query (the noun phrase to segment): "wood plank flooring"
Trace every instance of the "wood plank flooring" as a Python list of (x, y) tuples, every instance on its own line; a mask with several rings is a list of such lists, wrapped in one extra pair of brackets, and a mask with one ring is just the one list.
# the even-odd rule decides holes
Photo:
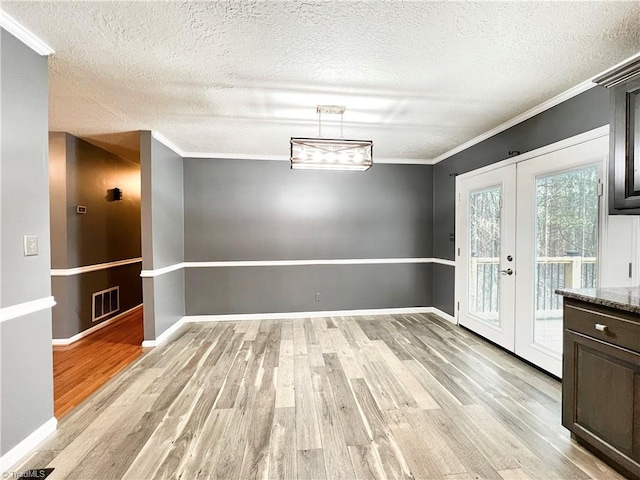
[(143, 311), (140, 307), (113, 323), (68, 346), (53, 346), (54, 394), (54, 415), (59, 419), (82, 402), (119, 372), (143, 353), (141, 345), (143, 338)]
[(623, 478), (571, 440), (568, 432), (560, 425), (560, 384), (466, 331), (427, 314), (186, 324), (168, 343), (143, 355), (60, 421), (57, 432), (13, 470), (55, 468), (49, 479), (246, 479), (250, 478), (315, 479), (478, 479), (619, 479)]

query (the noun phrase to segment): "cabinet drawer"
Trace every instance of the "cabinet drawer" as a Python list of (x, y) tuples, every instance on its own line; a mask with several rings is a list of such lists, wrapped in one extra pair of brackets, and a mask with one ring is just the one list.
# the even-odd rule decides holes
[(601, 312), (594, 311), (571, 305), (565, 305), (564, 314), (565, 328), (638, 352), (640, 352), (640, 324), (635, 322), (624, 319)]

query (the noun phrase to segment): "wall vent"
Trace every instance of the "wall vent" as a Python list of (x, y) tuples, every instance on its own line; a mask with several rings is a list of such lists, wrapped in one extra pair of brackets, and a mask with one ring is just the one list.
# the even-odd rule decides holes
[(94, 293), (92, 297), (92, 321), (94, 322), (107, 317), (120, 310), (119, 299), (119, 287), (117, 286)]

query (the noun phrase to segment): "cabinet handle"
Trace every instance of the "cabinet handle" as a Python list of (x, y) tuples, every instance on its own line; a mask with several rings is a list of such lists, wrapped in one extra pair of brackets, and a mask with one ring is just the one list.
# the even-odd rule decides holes
[(605, 332), (607, 329), (608, 328), (607, 325), (596, 323), (595, 325), (595, 329), (602, 332)]

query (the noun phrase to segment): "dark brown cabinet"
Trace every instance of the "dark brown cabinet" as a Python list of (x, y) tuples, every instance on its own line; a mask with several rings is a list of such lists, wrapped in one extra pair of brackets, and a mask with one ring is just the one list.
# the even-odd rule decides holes
[(640, 478), (640, 316), (572, 299), (564, 298), (565, 329), (564, 334), (563, 392), (562, 418), (563, 425), (571, 431), (577, 440), (594, 450), (625, 473), (635, 478)]
[(636, 60), (596, 79), (597, 83), (610, 89), (611, 103), (610, 140), (609, 179), (609, 214), (640, 214), (640, 60)]

